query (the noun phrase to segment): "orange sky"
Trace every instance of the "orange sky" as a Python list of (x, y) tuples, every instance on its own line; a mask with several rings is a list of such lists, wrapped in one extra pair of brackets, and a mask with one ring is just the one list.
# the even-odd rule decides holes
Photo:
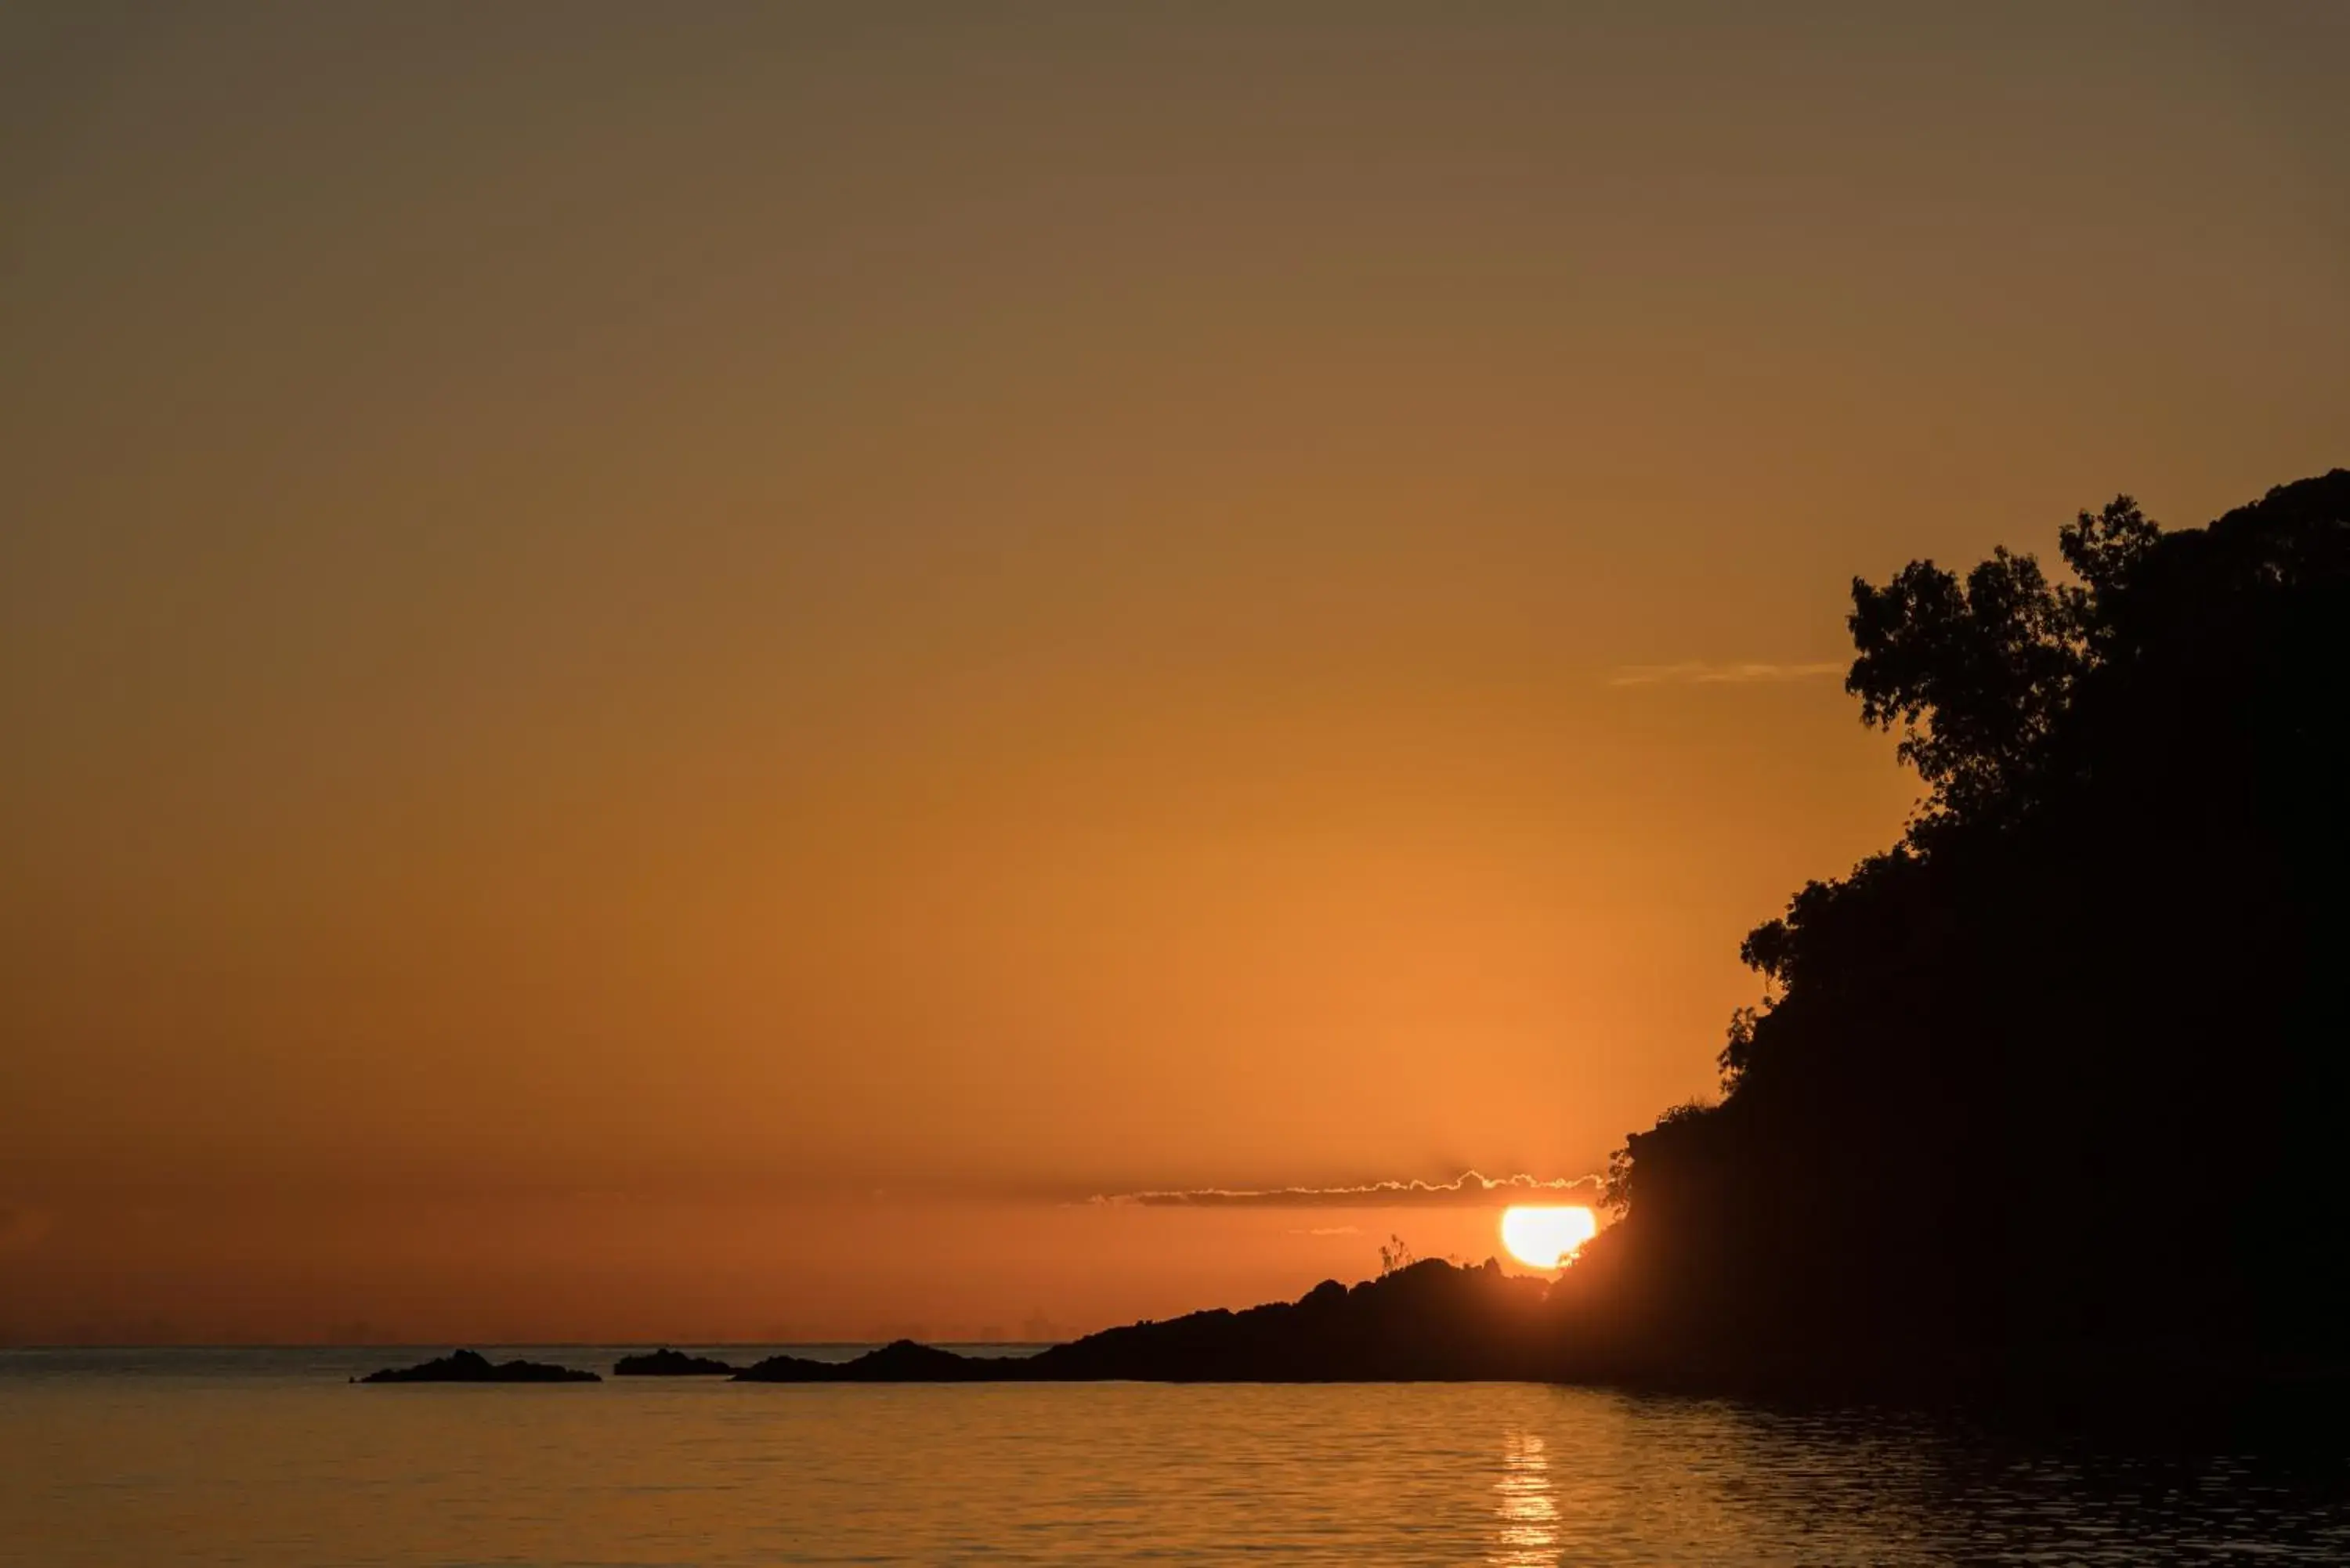
[(0, 1339), (692, 1336), (1060, 1332), (1359, 1277), (1392, 1232), (1425, 1253), (1492, 1251), (1491, 1210), (1456, 1205), (1091, 1204), (1097, 1194), (1587, 1173), (1664, 1106), (1708, 1089), (1745, 929), (1897, 832), (1912, 789), (1837, 689), (1847, 579), (2022, 545), (2122, 488), (2181, 524), (2342, 461), (2350, 369), (2350, 113), (2328, 76), (2350, 27), (2237, 7), (1822, 8), (1762, 21), (1741, 6), (1238, 8), (1139, 17), (1097, 7), (653, 9), (568, 6), (11, 10), (0, 30)]

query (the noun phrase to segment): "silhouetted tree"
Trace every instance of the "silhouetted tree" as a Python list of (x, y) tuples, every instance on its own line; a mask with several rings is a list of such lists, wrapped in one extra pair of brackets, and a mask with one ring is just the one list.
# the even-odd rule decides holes
[(2002, 549), (1962, 576), (1921, 560), (1881, 586), (1853, 584), (1851, 691), (1866, 723), (1892, 731), (1928, 793), (1900, 842), (1834, 880), (1809, 884), (1741, 948), (1766, 997), (1731, 1021), (1718, 1105), (1679, 1107), (1629, 1140), (1611, 1168), (1607, 1196), (1624, 1217), (1591, 1251), (1592, 1275), (1639, 1294), (1660, 1343), (1819, 1355), (1896, 1344), (2230, 1337), (2303, 1345), (2330, 1338), (2350, 1302), (2332, 1253), (2350, 1218), (2350, 1168), (2331, 1153), (2350, 1082), (2336, 994), (2344, 971), (2345, 836), (2336, 750), (2350, 722), (2350, 471), (2281, 487), (2202, 529), (2164, 533), (2126, 496), (2060, 531), (2067, 582)]

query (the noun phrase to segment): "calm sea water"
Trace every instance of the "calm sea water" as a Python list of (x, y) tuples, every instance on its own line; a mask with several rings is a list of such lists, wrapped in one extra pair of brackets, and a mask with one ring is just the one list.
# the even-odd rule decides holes
[[(12, 1565), (370, 1564), (1189, 1563), (1762, 1564), (2350, 1563), (2350, 1472), (2338, 1448), (2178, 1448), (2017, 1439), (1950, 1420), (1863, 1410), (1827, 1414), (1522, 1385), (1276, 1386), (802, 1386), (634, 1380), (567, 1387), (352, 1387), (343, 1380), (407, 1352), (279, 1351), (0, 1352), (0, 1563)], [(615, 1350), (572, 1347), (519, 1352), (608, 1371)]]

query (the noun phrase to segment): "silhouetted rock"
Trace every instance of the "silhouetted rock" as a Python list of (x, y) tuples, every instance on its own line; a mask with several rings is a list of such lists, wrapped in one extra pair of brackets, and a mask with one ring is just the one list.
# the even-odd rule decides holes
[(969, 1357), (901, 1339), (852, 1359), (841, 1367), (843, 1380), (879, 1382), (956, 1382), (988, 1376), (991, 1362), (1003, 1358)]
[(369, 1384), (436, 1383), (504, 1383), (535, 1384), (601, 1382), (599, 1376), (592, 1372), (519, 1359), (494, 1364), (473, 1350), (460, 1349), (445, 1356), (406, 1367), (381, 1369), (354, 1381)]
[(1218, 1310), (1114, 1329), (1043, 1351), (1024, 1364), (1030, 1376), (1049, 1379), (1125, 1378), (1150, 1380), (1261, 1382), (1508, 1379), (1544, 1376), (1550, 1354), (1542, 1311), (1547, 1287), (1542, 1280), (1506, 1275), (1495, 1262), (1466, 1268), (1430, 1259), (1348, 1288), (1328, 1281), (1293, 1303), (1274, 1303), (1236, 1312)]
[(777, 1355), (739, 1375), (740, 1380), (771, 1382), (1166, 1381), (1385, 1381), (1538, 1378), (1547, 1375), (1554, 1348), (1543, 1310), (1546, 1291), (1544, 1281), (1506, 1275), (1494, 1262), (1473, 1269), (1430, 1260), (1350, 1288), (1327, 1281), (1294, 1303), (1273, 1303), (1236, 1313), (1219, 1309), (1109, 1330), (1025, 1357), (970, 1357), (902, 1340), (839, 1365)]
[(735, 1374), (735, 1381), (802, 1383), (842, 1381), (842, 1364), (820, 1362), (785, 1355), (777, 1355), (764, 1359)]
[(665, 1347), (655, 1352), (621, 1357), (613, 1366), (615, 1376), (732, 1376), (740, 1370), (729, 1363), (714, 1358), (692, 1355)]
[(968, 1357), (901, 1339), (843, 1363), (818, 1362), (788, 1355), (773, 1356), (738, 1374), (738, 1380), (767, 1382), (954, 1382), (997, 1378), (999, 1364), (1013, 1365), (1013, 1358)]

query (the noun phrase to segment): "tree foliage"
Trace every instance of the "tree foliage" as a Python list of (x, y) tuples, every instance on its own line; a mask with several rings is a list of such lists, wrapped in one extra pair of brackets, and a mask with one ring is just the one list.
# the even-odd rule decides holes
[(1835, 880), (1813, 882), (1745, 939), (1741, 956), (1765, 981), (1765, 1000), (1733, 1017), (1720, 1058), (1725, 1094), (1716, 1106), (1678, 1108), (1630, 1140), (1611, 1168), (1608, 1196), (1623, 1211), (1602, 1262), (1648, 1290), (1659, 1320), (1690, 1334), (1846, 1345), (1857, 1338), (2004, 1339), (2211, 1331), (2306, 1338), (2350, 1306), (2330, 1254), (2350, 1215), (2350, 1168), (2330, 1153), (2350, 1079), (2334, 992), (2344, 971), (2345, 840), (2334, 752), (2350, 720), (2350, 471), (2281, 487), (2202, 529), (2163, 532), (2126, 496), (2060, 530), (2063, 578), (2003, 548), (1961, 576), (1925, 560), (1853, 589), (1851, 691), (1866, 723), (1893, 732), (1927, 793), (1901, 840)]

